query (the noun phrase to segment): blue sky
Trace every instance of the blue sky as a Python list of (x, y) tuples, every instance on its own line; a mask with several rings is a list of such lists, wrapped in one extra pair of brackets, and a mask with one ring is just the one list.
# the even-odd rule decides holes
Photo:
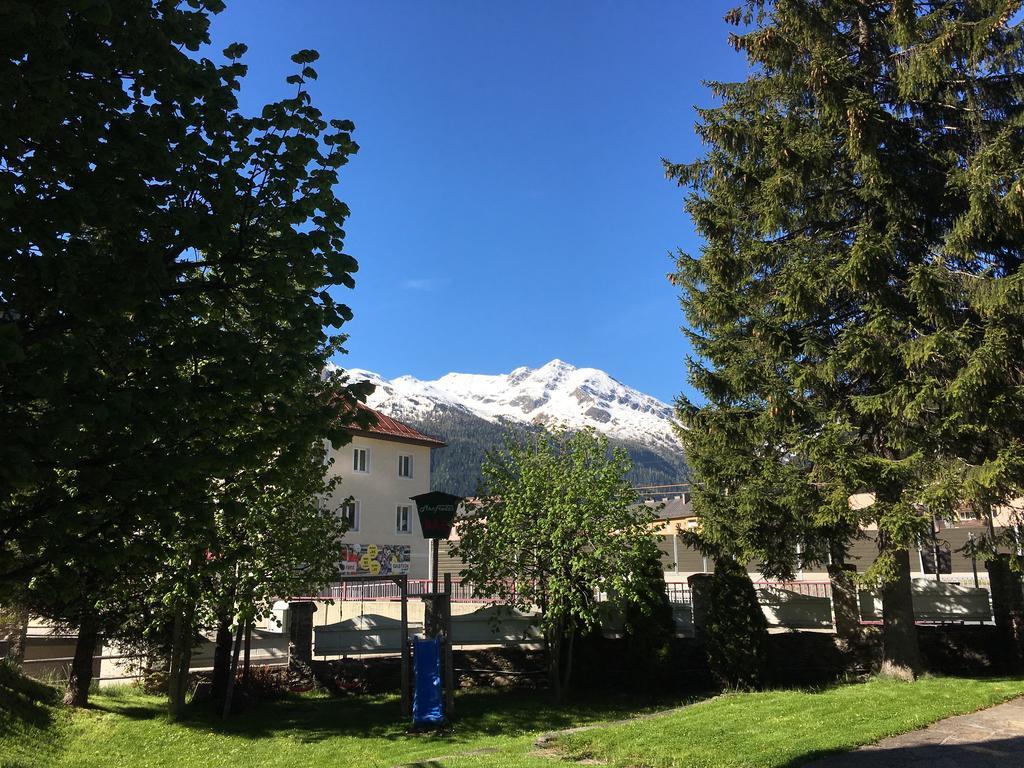
[(675, 247), (695, 251), (699, 244), (682, 209), (682, 191), (664, 178), (659, 158), (690, 160), (702, 151), (694, 133), (695, 107), (713, 103), (701, 80), (744, 78), (746, 62), (729, 47), (723, 15), (736, 1), (597, 0), (228, 0), (228, 10), (214, 19), (213, 34), (218, 50), (231, 41), (247, 43), (249, 72), (242, 93), (243, 108), (251, 110), (291, 92), (283, 79), (294, 70), (289, 56), (301, 48), (317, 48), (319, 80), (309, 89), (325, 116), (354, 120), (360, 151), (342, 171), (340, 194), (352, 210), (346, 248), (360, 263), (356, 289), (343, 294), (355, 314), (343, 366), (369, 368), (389, 378), (404, 373), (431, 379), (450, 371), (497, 373), (560, 358), (576, 365), (601, 368), (623, 382), (667, 401), (685, 391), (685, 344), (676, 292), (666, 281)]

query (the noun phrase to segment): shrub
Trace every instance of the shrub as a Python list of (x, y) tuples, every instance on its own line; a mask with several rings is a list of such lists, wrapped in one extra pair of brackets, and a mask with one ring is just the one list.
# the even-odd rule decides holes
[(723, 687), (734, 689), (751, 689), (763, 686), (767, 667), (768, 647), (767, 622), (758, 602), (754, 586), (744, 568), (734, 560), (722, 558), (717, 563), (709, 585), (709, 613), (707, 618), (705, 639), (709, 665), (714, 676)]
[(647, 563), (642, 575), (650, 585), (642, 601), (626, 603), (623, 610), (623, 624), (627, 664), (639, 683), (654, 685), (668, 675), (672, 657), (672, 643), (676, 629), (671, 605), (666, 591), (663, 568), (659, 557)]
[(260, 700), (272, 700), (279, 699), (285, 696), (291, 688), (289, 681), (289, 676), (287, 668), (278, 668), (266, 666), (255, 666), (250, 667), (250, 674), (247, 689), (243, 683), (243, 676), (240, 669), (236, 681), (236, 691), (244, 690), (253, 697)]

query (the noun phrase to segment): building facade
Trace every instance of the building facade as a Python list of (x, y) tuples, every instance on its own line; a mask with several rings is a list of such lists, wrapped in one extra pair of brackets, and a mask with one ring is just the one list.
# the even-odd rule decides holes
[(412, 496), (430, 491), (431, 451), (446, 444), (374, 410), (377, 424), (366, 430), (349, 430), (352, 439), (349, 444), (339, 447), (331, 446), (329, 455), (332, 460), (327, 475), (340, 478), (331, 500), (331, 505), (338, 508), (349, 524), (342, 548), (341, 559), (343, 575), (358, 576), (405, 574), (414, 580), (428, 577), (428, 542), (424, 540)]

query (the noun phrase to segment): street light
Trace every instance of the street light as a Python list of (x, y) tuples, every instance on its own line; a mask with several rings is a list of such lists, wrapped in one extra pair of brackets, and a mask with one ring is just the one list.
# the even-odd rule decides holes
[(424, 538), (431, 540), (431, 574), (432, 592), (437, 593), (438, 585), (439, 540), (448, 538), (452, 529), (458, 507), (464, 501), (463, 497), (439, 491), (432, 491), (410, 497), (415, 502)]

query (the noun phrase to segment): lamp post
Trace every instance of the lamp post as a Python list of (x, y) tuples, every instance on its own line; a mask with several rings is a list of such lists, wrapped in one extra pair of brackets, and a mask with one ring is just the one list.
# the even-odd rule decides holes
[(410, 497), (416, 504), (423, 536), (431, 541), (431, 594), (423, 596), (424, 606), (424, 632), (428, 638), (440, 638), (443, 643), (444, 673), (444, 710), (449, 717), (454, 709), (454, 691), (455, 683), (451, 635), (451, 605), (450, 580), (445, 578), (445, 594), (438, 592), (439, 543), (442, 538), (447, 539), (453, 526), (458, 507), (463, 501), (463, 497), (438, 491), (434, 491)]

